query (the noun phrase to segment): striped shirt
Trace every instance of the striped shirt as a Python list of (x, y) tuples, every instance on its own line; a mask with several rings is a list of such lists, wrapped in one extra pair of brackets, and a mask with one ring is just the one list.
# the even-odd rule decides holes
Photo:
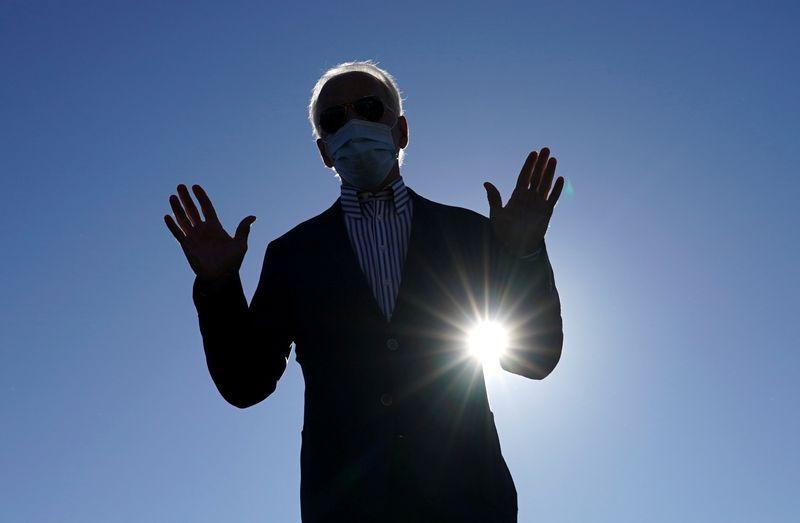
[(401, 176), (387, 188), (374, 194), (363, 191), (351, 186), (342, 185), (340, 200), (349, 237), (361, 268), (372, 289), (374, 298), (387, 320), (390, 321), (400, 286), (402, 270), (408, 247), (413, 210), (412, 201)]

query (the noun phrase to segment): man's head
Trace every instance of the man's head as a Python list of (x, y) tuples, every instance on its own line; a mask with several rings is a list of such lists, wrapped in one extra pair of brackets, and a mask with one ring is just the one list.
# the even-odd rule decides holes
[[(320, 115), (324, 110), (334, 106), (351, 103), (368, 96), (376, 96), (386, 108), (378, 122), (391, 127), (391, 133), (399, 152), (398, 159), (386, 180), (392, 179), (399, 175), (399, 168), (403, 163), (404, 149), (408, 143), (408, 131), (406, 119), (402, 112), (402, 99), (394, 77), (371, 61), (359, 61), (342, 63), (328, 70), (320, 77), (312, 91), (308, 115), (316, 142), (325, 165), (330, 168), (334, 166), (334, 161), (325, 142), (331, 135), (320, 126)], [(366, 119), (350, 106), (346, 106), (345, 122), (351, 119)]]

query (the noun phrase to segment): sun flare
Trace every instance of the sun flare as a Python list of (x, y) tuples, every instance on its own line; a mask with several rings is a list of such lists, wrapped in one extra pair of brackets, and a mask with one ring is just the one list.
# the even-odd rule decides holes
[(469, 353), (483, 364), (485, 369), (496, 370), (499, 366), (499, 357), (504, 354), (508, 346), (508, 335), (506, 329), (500, 324), (494, 321), (483, 321), (478, 324), (469, 332), (468, 341)]

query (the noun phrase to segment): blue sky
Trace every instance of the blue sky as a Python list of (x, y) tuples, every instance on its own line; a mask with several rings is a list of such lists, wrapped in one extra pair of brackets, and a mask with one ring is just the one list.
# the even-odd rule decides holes
[(527, 152), (548, 145), (570, 185), (559, 201), (546, 239), (563, 307), (565, 342), (562, 361), (545, 381), (533, 381), (506, 373), (487, 381), (504, 454), (518, 488), (520, 522), (718, 522), (793, 521), (800, 509), (798, 289), (798, 171), (793, 157), (800, 145), (798, 6), (791, 2), (536, 3), (402, 2), (389, 8), (366, 2), (309, 3), (299, 7), (257, 2), (3, 2), (0, 6), (0, 170), (3, 188), (0, 401), (0, 519), (11, 522), (162, 521), (299, 521), (299, 454), (304, 382), (294, 356), (273, 397), (244, 412), (224, 402), (208, 376), (191, 293), (193, 274), (162, 220), (177, 183), (202, 183), (229, 231), (247, 214), (257, 215), (241, 274), (248, 298), (253, 295), (267, 242), (329, 206), (338, 195), (338, 183), (320, 159), (305, 116), (310, 90), (323, 70), (345, 60), (374, 59), (396, 76), (405, 99), (410, 138), (402, 173), (408, 185), (429, 198), (489, 214), (482, 182), (490, 179), (507, 196)]

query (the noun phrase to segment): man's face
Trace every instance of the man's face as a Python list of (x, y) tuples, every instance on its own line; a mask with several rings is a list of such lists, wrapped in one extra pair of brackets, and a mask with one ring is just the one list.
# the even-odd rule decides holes
[[(407, 122), (404, 116), (397, 117), (385, 88), (382, 83), (369, 74), (360, 72), (349, 72), (333, 78), (324, 85), (317, 100), (317, 115), (327, 108), (333, 106), (352, 102), (367, 96), (376, 96), (383, 102), (386, 108), (382, 117), (379, 122), (392, 127), (397, 119), (397, 124), (391, 129), (395, 144), (401, 148), (405, 148), (408, 142)], [(325, 140), (331, 135), (320, 129), (321, 137), (316, 142), (326, 167), (334, 167), (333, 159), (327, 152)], [(346, 122), (353, 118), (363, 119), (352, 107), (347, 107)]]

